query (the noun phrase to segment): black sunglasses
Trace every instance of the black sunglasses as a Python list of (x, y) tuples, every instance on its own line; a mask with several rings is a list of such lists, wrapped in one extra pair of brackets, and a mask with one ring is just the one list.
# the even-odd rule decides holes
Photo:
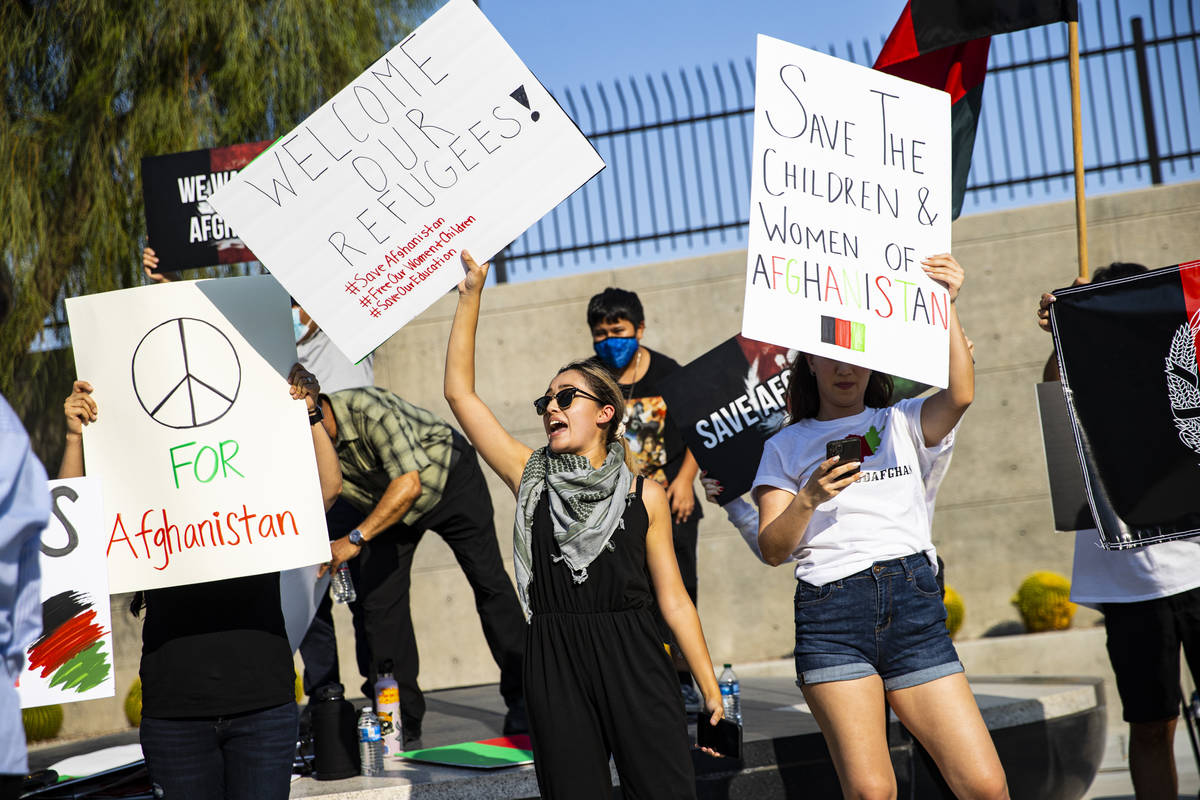
[(569, 407), (577, 395), (594, 400), (599, 403), (605, 403), (601, 399), (581, 389), (574, 387), (567, 387), (552, 395), (545, 395), (535, 399), (533, 403), (536, 413), (540, 416), (546, 414), (552, 396), (559, 408), (564, 410)]

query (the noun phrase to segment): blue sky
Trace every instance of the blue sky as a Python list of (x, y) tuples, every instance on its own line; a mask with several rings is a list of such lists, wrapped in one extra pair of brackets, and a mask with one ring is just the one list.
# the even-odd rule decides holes
[(540, 80), (551, 90), (579, 84), (708, 65), (753, 57), (756, 34), (763, 33), (806, 46), (823, 49), (834, 43), (840, 50), (849, 39), (858, 45), (865, 35), (877, 53), (879, 39), (890, 31), (904, 6), (903, 0), (842, 0), (838, 2), (782, 2), (778, 0), (743, 0), (736, 2), (709, 0), (607, 0), (601, 4), (569, 0), (480, 0), (480, 7)]

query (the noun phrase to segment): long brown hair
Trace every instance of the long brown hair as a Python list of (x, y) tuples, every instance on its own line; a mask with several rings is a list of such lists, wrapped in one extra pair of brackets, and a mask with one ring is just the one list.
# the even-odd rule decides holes
[(576, 371), (582, 375), (588, 391), (600, 399), (601, 405), (611, 405), (614, 409), (614, 414), (605, 427), (605, 446), (613, 442), (621, 442), (625, 463), (636, 474), (635, 462), (625, 439), (623, 423), (626, 409), (626, 402), (609, 368), (596, 358), (592, 357), (571, 362), (559, 369), (556, 376), (568, 371)]
[[(798, 352), (790, 367), (790, 377), (787, 392), (787, 406), (789, 414), (789, 424), (804, 419), (816, 417), (819, 413), (820, 399), (815, 376), (809, 367), (805, 353)], [(894, 381), (891, 375), (873, 370), (869, 376), (864, 398), (865, 406), (873, 408), (883, 408), (891, 405), (894, 388)]]

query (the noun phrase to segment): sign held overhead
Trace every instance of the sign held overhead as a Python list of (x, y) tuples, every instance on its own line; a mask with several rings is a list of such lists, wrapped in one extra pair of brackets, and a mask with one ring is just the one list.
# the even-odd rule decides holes
[(950, 133), (948, 94), (766, 36), (759, 37), (743, 336), (944, 387), (948, 381), (950, 299), (945, 288), (923, 274), (921, 259), (950, 250)]
[(213, 195), (209, 201), (348, 357), (359, 361), (462, 279), (461, 254), (466, 249), (480, 262), (489, 259), (603, 168), (603, 161), (580, 131), (470, 0), (452, 0)]

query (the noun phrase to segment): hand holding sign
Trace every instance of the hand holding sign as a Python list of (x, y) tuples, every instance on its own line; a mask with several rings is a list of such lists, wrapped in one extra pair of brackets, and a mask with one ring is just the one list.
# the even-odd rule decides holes
[(943, 253), (926, 258), (921, 261), (923, 272), (946, 289), (951, 303), (954, 303), (965, 280), (964, 271), (951, 254)]
[(462, 257), (466, 270), (466, 275), (458, 284), (459, 295), (480, 295), (485, 284), (488, 271), (491, 263), (478, 264), (468, 252), (464, 251)]

